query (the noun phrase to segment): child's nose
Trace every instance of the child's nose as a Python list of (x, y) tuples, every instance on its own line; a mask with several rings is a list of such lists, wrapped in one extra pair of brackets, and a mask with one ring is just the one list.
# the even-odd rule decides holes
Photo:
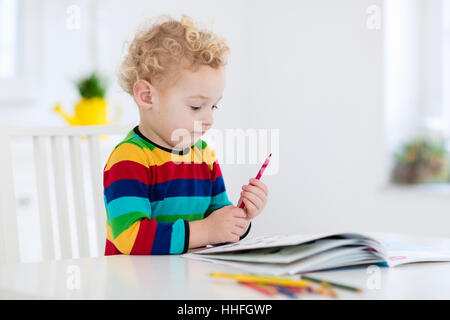
[(205, 116), (207, 117), (203, 119), (203, 123), (205, 130), (210, 129), (208, 128), (212, 127), (213, 123), (214, 123), (214, 119), (212, 113)]

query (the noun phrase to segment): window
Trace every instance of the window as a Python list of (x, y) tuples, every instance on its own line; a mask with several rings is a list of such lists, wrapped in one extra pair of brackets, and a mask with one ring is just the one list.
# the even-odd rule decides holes
[(19, 103), (28, 103), (34, 100), (37, 96), (40, 74), (41, 56), (42, 30), (41, 26), (42, 22), (42, 5), (39, 1), (15, 0), (0, 0), (0, 107), (6, 105), (8, 106)]
[(18, 33), (18, 1), (14, 0), (0, 0), (0, 78), (12, 78), (17, 72), (17, 57), (18, 51), (17, 47), (18, 43), (17, 39)]
[(385, 29), (385, 86), (386, 124), (389, 152), (396, 155), (391, 159), (392, 175), (396, 182), (411, 183), (438, 182), (449, 182), (448, 165), (450, 146), (450, 51), (450, 0), (423, 0), (417, 1), (398, 0), (384, 2)]
[(442, 62), (443, 70), (442, 78), (443, 84), (443, 104), (445, 107), (445, 117), (447, 125), (446, 134), (447, 138), (450, 138), (450, 1), (446, 0), (443, 5), (443, 36), (442, 34), (443, 42), (443, 52), (442, 56), (443, 58)]

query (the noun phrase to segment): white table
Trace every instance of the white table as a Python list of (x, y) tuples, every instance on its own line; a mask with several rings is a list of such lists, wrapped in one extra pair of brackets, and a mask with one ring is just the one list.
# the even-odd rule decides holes
[[(272, 299), (230, 280), (209, 277), (209, 273), (214, 271), (227, 272), (241, 272), (236, 269), (212, 263), (188, 259), (181, 256), (133, 256), (120, 255), (114, 256), (4, 265), (0, 265), (0, 299), (172, 299), (176, 300), (191, 299)], [(310, 275), (363, 288), (363, 293), (355, 293), (337, 289), (339, 299), (450, 299), (450, 263), (446, 262), (412, 264), (393, 268), (379, 268), (380, 282), (371, 282), (374, 278), (368, 279), (376, 274), (367, 273), (367, 267), (357, 267), (331, 271), (310, 273)], [(325, 299), (321, 295), (303, 295), (303, 299)], [(368, 282), (373, 284), (380, 283), (380, 289), (366, 287)], [(274, 299), (287, 299), (278, 294)]]

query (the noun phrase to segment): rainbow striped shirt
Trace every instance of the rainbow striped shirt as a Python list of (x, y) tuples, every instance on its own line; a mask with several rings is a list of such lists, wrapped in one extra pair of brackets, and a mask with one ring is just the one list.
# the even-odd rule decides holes
[(203, 219), (215, 210), (228, 205), (232, 205), (227, 196), (224, 182), (216, 155), (204, 140), (200, 139), (192, 146), (180, 151), (173, 150), (157, 145), (144, 136), (136, 126), (114, 149), (108, 159), (103, 172), (104, 200), (107, 217), (107, 234), (105, 255), (122, 254), (148, 255), (152, 254), (178, 254), (187, 252), (189, 243), (189, 221)]

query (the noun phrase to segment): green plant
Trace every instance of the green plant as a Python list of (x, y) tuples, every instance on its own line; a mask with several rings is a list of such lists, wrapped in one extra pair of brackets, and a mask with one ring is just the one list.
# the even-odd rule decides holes
[(92, 72), (88, 77), (83, 78), (76, 83), (79, 92), (82, 97), (86, 98), (90, 98), (97, 97), (104, 98), (107, 88), (107, 79), (98, 75), (96, 72)]
[(395, 163), (392, 174), (392, 180), (397, 183), (413, 183), (436, 182), (443, 182), (448, 180), (447, 173), (447, 159), (444, 141), (439, 139), (438, 141), (426, 138), (419, 138), (405, 143), (401, 146), (400, 150), (394, 153)]

